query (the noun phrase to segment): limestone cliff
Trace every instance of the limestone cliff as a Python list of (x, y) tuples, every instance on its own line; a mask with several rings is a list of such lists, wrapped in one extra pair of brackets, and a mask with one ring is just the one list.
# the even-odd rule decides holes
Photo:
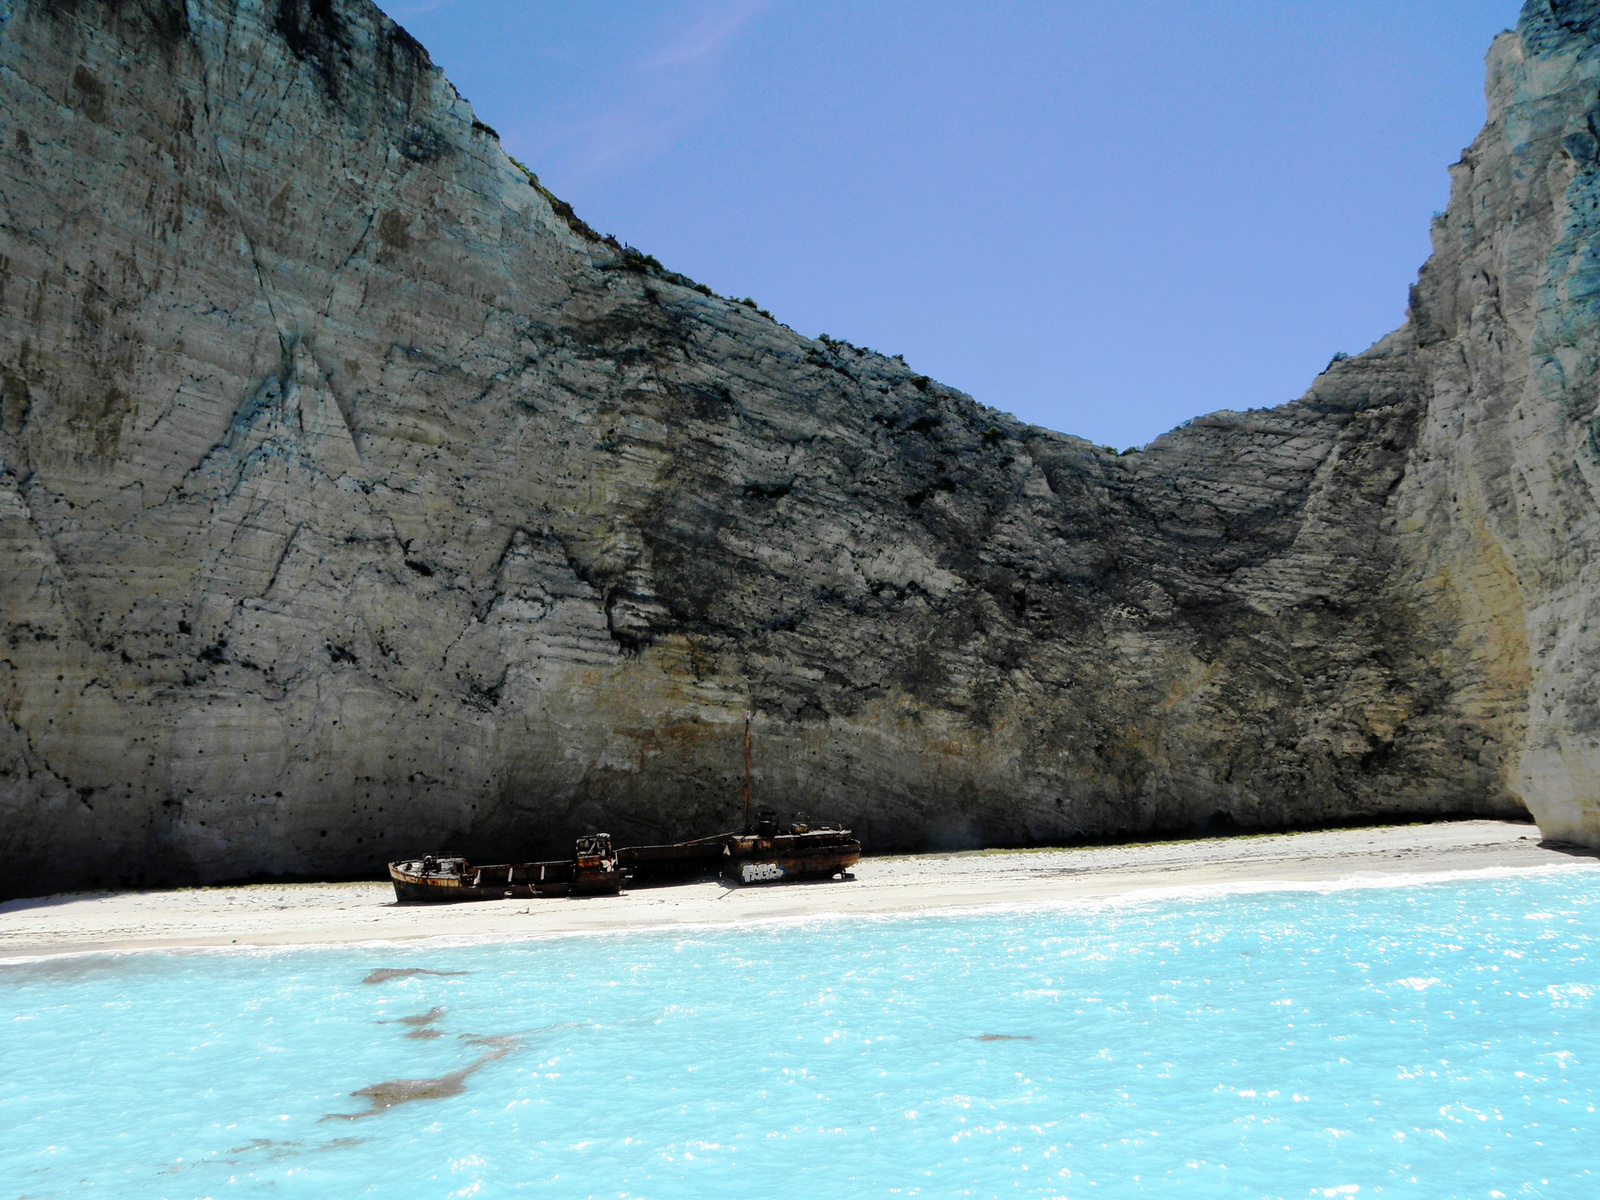
[(1441, 813), (1536, 814), (1550, 835), (1600, 842), (1596, 515), (1600, 3), (1536, 0), (1490, 53), (1489, 123), (1462, 161), (1406, 326), (1279, 409), (1205, 416), (1129, 455), (1021, 424), (880, 355), (798, 334), (596, 235), (507, 156), (417, 44), (364, 0), (0, 0), (0, 665), (0, 845), (10, 893), (101, 883), (371, 873), (389, 856), (449, 845), (477, 854), (540, 854), (596, 826), (629, 840), (706, 833), (736, 817), (743, 713), (755, 711), (757, 797), (784, 809), (851, 820), (869, 848), (1045, 841), (1214, 825), (1279, 826)]

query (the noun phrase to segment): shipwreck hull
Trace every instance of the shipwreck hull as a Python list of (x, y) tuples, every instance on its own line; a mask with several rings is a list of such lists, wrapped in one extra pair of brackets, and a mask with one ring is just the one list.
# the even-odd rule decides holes
[(552, 897), (573, 894), (615, 894), (621, 887), (621, 872), (614, 872), (615, 879), (579, 878), (580, 873), (572, 861), (559, 861), (496, 865), (425, 871), (421, 860), (390, 863), (389, 871), (398, 901), (402, 903), (448, 903), (515, 898)]
[(618, 850), (618, 861), (630, 874), (630, 885), (645, 885), (681, 883), (700, 878), (714, 877), (721, 871), (725, 857), (726, 835), (677, 844), (624, 847)]
[(755, 835), (731, 835), (727, 840), (723, 861), (723, 876), (739, 884), (750, 884), (823, 880), (846, 874), (860, 859), (861, 845), (847, 834), (808, 834), (767, 836)]

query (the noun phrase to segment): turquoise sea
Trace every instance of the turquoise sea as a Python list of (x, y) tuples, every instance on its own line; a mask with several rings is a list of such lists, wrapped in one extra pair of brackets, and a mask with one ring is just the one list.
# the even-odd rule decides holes
[(1413, 885), (1201, 894), (1136, 903), (456, 945), (70, 957), (0, 966), (0, 1197), (715, 1197), (1009, 1196), (1132, 1197), (1600, 1197), (1600, 870), (1576, 869)]

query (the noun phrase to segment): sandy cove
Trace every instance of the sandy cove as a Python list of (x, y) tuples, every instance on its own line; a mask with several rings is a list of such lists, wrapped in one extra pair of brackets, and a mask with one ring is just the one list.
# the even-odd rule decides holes
[(862, 860), (850, 881), (738, 887), (715, 882), (638, 889), (616, 897), (496, 901), (447, 905), (398, 905), (388, 883), (285, 884), (61, 895), (0, 903), (0, 960), (64, 953), (219, 946), (321, 945), (431, 938), (507, 938), (841, 915), (884, 915), (1008, 905), (1044, 905), (1219, 885), (1323, 885), (1350, 878), (1430, 877), (1489, 869), (1536, 870), (1559, 866), (1600, 867), (1594, 853), (1544, 844), (1533, 825), (1488, 821), (1456, 822), (1076, 848), (880, 857)]

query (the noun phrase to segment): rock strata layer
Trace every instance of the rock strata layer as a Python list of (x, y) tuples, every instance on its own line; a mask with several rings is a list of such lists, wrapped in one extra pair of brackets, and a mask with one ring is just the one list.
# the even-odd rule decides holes
[(490, 856), (556, 853), (594, 827), (633, 842), (707, 833), (738, 819), (744, 713), (753, 712), (756, 801), (854, 824), (868, 849), (1040, 842), (1208, 827), (1280, 827), (1440, 814), (1535, 815), (1548, 836), (1600, 844), (1600, 689), (1597, 369), (1600, 365), (1600, 3), (1535, 0), (1489, 53), (1489, 123), (1461, 160), (1405, 325), (1365, 354), (1333, 363), (1301, 399), (1273, 410), (1213, 413), (1126, 455), (1017, 422), (886, 358), (839, 341), (811, 340), (595, 234), (508, 156), (412, 38), (362, 0), (0, 0), (0, 702), (0, 890), (11, 895), (89, 885), (369, 874), (391, 856), (447, 847)]

